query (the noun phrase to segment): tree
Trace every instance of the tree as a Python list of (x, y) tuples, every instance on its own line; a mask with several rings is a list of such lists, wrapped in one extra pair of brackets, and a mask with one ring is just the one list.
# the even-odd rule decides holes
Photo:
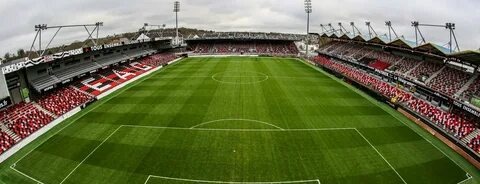
[(5, 52), (4, 58), (5, 60), (9, 60), (11, 57), (11, 55), (8, 51), (6, 54)]
[(25, 57), (26, 55), (26, 53), (24, 49), (18, 49), (17, 52), (17, 56), (20, 57)]

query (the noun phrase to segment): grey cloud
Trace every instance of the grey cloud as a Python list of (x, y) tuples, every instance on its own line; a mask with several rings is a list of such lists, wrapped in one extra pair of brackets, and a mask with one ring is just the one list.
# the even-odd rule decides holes
[[(167, 24), (168, 28), (174, 26), (173, 0), (139, 0), (135, 1), (117, 0), (73, 0), (69, 1), (23, 0), (18, 1), (0, 0), (0, 53), (13, 52), (19, 48), (28, 48), (34, 36), (33, 26), (42, 22), (50, 25), (67, 24), (90, 23), (101, 21), (105, 23), (101, 30), (101, 36), (111, 35), (116, 33), (136, 31), (146, 22), (158, 24)], [(316, 32), (320, 32), (319, 24), (342, 21), (347, 25), (351, 21), (355, 21), (360, 28), (365, 31), (364, 20), (370, 20), (378, 32), (386, 32), (384, 20), (392, 20), (395, 28), (399, 33), (413, 39), (413, 29), (410, 25), (410, 21), (417, 20), (427, 23), (436, 23), (455, 22), (457, 26), (457, 33), (462, 49), (478, 49), (480, 45), (480, 25), (478, 21), (480, 17), (480, 1), (476, 0), (373, 0), (337, 0), (333, 1), (313, 0), (313, 13), (311, 17), (311, 29)], [(222, 31), (253, 31), (305, 33), (305, 14), (302, 0), (180, 0), (182, 4), (180, 16), (180, 26)], [(444, 44), (448, 41), (448, 34), (447, 30), (423, 28), (428, 41)], [(62, 32), (55, 44), (59, 45), (84, 38), (84, 31), (79, 29)]]

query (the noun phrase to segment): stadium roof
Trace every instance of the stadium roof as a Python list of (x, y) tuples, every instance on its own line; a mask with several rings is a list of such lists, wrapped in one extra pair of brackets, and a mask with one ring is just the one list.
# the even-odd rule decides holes
[(406, 40), (404, 38), (400, 38), (398, 39), (397, 39), (393, 41), (388, 44), (389, 45), (405, 48), (411, 49), (415, 47), (416, 47), (416, 43), (412, 41)]
[(369, 36), (365, 35), (357, 35), (352, 39), (356, 41), (361, 41), (365, 42), (370, 39)]
[(388, 42), (388, 38), (387, 38), (383, 36), (376, 36), (366, 42), (380, 44), (387, 44)]
[(465, 51), (450, 54), (451, 57), (454, 57), (464, 61), (468, 61), (474, 63), (472, 64), (480, 65), (480, 51), (476, 51), (469, 50)]
[(480, 51), (471, 51), (471, 50), (460, 52), (454, 53), (450, 51), (450, 49), (444, 47), (437, 44), (431, 43), (426, 43), (417, 47), (415, 42), (401, 38), (396, 39), (390, 42), (388, 37), (386, 35), (382, 35), (376, 36), (371, 39), (370, 40), (368, 35), (358, 35), (353, 37), (350, 35), (328, 34), (324, 33), (320, 37), (355, 41), (383, 45), (391, 46), (405, 49), (409, 49), (414, 51), (428, 53), (436, 55), (442, 57), (449, 57), (458, 59), (464, 62), (474, 64), (480, 67)]
[(427, 43), (423, 45), (421, 45), (419, 46), (414, 48), (414, 49), (425, 52), (433, 53), (438, 55), (445, 56), (449, 54), (451, 54), (450, 50), (446, 48), (433, 43)]

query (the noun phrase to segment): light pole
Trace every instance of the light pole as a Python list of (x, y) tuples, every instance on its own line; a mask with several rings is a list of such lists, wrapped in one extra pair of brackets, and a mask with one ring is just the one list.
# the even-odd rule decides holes
[(179, 41), (178, 34), (178, 12), (180, 12), (180, 3), (179, 1), (175, 1), (174, 4), (174, 10), (176, 17), (176, 36), (175, 41), (176, 39), (176, 43), (177, 45)]
[(308, 59), (309, 49), (309, 27), (310, 17), (310, 13), (312, 13), (312, 5), (311, 0), (305, 0), (305, 4), (304, 2), (305, 7), (305, 11), (307, 14), (307, 28), (306, 45), (306, 56)]

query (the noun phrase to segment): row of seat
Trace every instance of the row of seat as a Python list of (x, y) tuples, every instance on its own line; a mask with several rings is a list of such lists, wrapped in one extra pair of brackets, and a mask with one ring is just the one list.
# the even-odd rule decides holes
[(15, 140), (6, 133), (2, 131), (0, 131), (0, 155), (6, 151), (10, 148), (15, 144)]
[(443, 71), (430, 81), (427, 85), (434, 90), (437, 91), (441, 92), (449, 96), (453, 96), (461, 88), (467, 83), (471, 76), (467, 73), (459, 70), (448, 67), (446, 67), (442, 70)]
[(240, 53), (263, 54), (269, 54), (290, 55), (294, 55), (298, 53), (298, 50), (294, 43), (287, 43), (289, 44), (281, 43), (271, 43), (267, 42), (263, 43), (258, 43), (236, 42), (223, 42), (221, 43), (214, 43), (210, 44), (202, 43), (194, 45), (190, 48), (196, 53), (208, 54), (219, 54)]
[(405, 74), (419, 64), (419, 61), (414, 59), (409, 58), (405, 58), (399, 62), (391, 67), (390, 66), (389, 70), (393, 71), (398, 74), (406, 76)]
[(83, 104), (93, 99), (93, 97), (78, 91), (71, 87), (64, 87), (47, 94), (42, 98), (38, 102), (38, 104), (48, 111), (53, 113), (58, 116), (62, 115)]
[(474, 150), (475, 151), (479, 153), (480, 153), (480, 135), (478, 135), (478, 136), (474, 138), (469, 142), (468, 146)]
[(146, 72), (156, 67), (167, 64), (169, 62), (175, 59), (175, 55), (171, 54), (157, 54), (155, 55), (149, 56), (134, 62), (130, 63), (126, 63), (120, 64), (103, 69), (94, 74), (91, 74), (82, 78), (74, 84), (77, 88), (81, 90), (94, 96), (98, 96), (121, 84)]
[(22, 139), (28, 136), (40, 128), (46, 125), (52, 121), (54, 118), (36, 107), (31, 103), (21, 103), (16, 105), (15, 105), (8, 108), (2, 112), (2, 117), (0, 118), (5, 125), (17, 135)]
[(335, 71), (347, 76), (350, 78), (355, 80), (379, 92), (383, 95), (391, 99), (396, 102), (401, 103), (408, 101), (411, 97), (411, 94), (408, 93), (392, 85), (386, 83), (379, 79), (369, 75), (365, 73), (360, 70), (351, 68), (338, 62), (334, 62), (324, 57), (314, 57), (315, 62), (322, 65), (334, 70)]
[(381, 70), (388, 69), (394, 72), (398, 75), (405, 77), (411, 80), (420, 81), (432, 89), (451, 97), (458, 98), (455, 94), (459, 93), (464, 86), (469, 88), (460, 96), (467, 101), (473, 96), (480, 96), (480, 80), (476, 80), (469, 86), (465, 86), (467, 83), (474, 75), (458, 69), (446, 65), (442, 62), (435, 62), (426, 60), (422, 61), (413, 58), (397, 56), (391, 53), (371, 49), (370, 47), (354, 43), (338, 42), (331, 42), (319, 48), (319, 52), (338, 56), (349, 59), (351, 58), (377, 69)]
[(469, 87), (462, 95), (463, 98), (469, 100), (474, 96), (480, 97), (480, 78), (478, 75), (477, 77), (474, 81)]
[(415, 111), (428, 118), (433, 122), (451, 134), (459, 139), (461, 139), (475, 130), (475, 125), (459, 115), (454, 113), (446, 112), (421, 99), (413, 99), (408, 102), (408, 106)]
[(38, 91), (62, 82), (63, 81), (68, 80), (79, 75), (103, 68), (103, 67), (111, 65), (118, 62), (133, 59), (151, 54), (157, 52), (154, 50), (149, 49), (145, 50), (136, 50), (119, 54), (97, 58), (92, 61), (84, 62), (80, 64), (73, 65), (68, 68), (59, 70), (60, 71), (55, 71), (51, 74), (35, 79), (31, 80), (30, 82), (34, 88)]

